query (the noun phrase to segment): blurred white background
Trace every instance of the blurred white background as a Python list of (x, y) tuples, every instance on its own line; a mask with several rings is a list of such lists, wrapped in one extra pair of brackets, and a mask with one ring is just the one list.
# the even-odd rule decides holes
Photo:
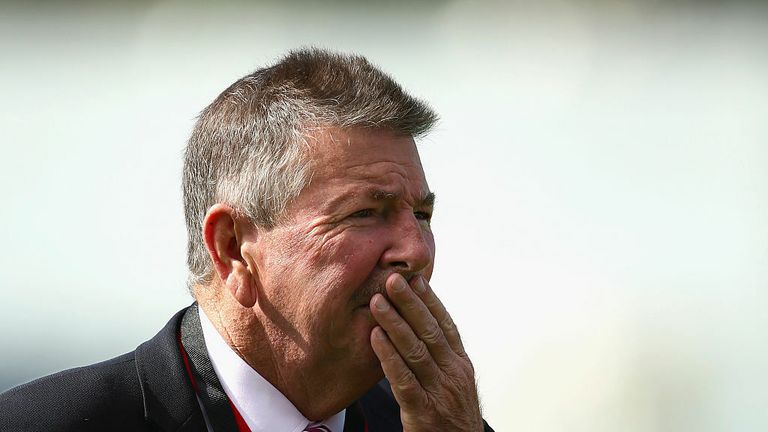
[(235, 79), (299, 46), (312, 45), (365, 54), (413, 93), (431, 102), (443, 118), (437, 131), (421, 143), (423, 161), (438, 203), (434, 226), (438, 242), (438, 261), (433, 284), (457, 320), (478, 372), (485, 417), (499, 431), (768, 431), (768, 78), (768, 5), (759, 2), (549, 1), (534, 2), (406, 1), (376, 2), (186, 2), (0, 3), (0, 194), (0, 289), (0, 390), (64, 368), (95, 362), (130, 350), (154, 334), (175, 311), (192, 302), (185, 289), (185, 236), (179, 183), (183, 147), (197, 113)]

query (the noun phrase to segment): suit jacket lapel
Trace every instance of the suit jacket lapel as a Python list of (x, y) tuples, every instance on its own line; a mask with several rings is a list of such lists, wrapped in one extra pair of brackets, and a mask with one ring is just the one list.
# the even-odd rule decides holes
[(194, 393), (186, 373), (179, 349), (177, 335), (184, 310), (174, 316), (158, 334), (138, 347), (135, 352), (136, 368), (141, 387), (145, 419), (167, 431), (182, 431), (205, 430), (205, 423)]

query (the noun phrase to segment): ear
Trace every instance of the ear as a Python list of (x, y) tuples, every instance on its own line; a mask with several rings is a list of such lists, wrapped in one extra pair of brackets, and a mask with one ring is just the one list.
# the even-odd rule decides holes
[(203, 224), (203, 238), (216, 272), (215, 276), (227, 290), (243, 307), (250, 308), (254, 306), (258, 298), (255, 278), (251, 271), (255, 271), (255, 268), (249, 268), (248, 264), (241, 254), (244, 238), (244, 232), (255, 233), (254, 228), (251, 223), (241, 216), (230, 206), (223, 204), (216, 204), (207, 211)]

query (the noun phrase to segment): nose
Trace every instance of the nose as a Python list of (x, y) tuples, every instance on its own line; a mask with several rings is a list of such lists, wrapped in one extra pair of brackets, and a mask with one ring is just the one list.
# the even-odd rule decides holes
[(432, 264), (434, 257), (434, 242), (431, 231), (421, 222), (410, 212), (405, 212), (392, 223), (390, 232), (387, 234), (390, 238), (390, 247), (385, 250), (381, 258), (381, 263), (384, 268), (391, 271), (402, 273), (420, 273)]

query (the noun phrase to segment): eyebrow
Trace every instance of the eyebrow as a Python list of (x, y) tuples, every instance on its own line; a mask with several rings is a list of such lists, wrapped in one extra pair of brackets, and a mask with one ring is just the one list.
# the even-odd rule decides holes
[[(395, 201), (401, 198), (401, 194), (397, 193), (389, 192), (378, 189), (369, 189), (369, 195), (373, 200), (378, 201)], [(421, 198), (415, 203), (415, 207), (433, 207), (435, 200), (435, 195), (433, 192), (429, 192)]]
[(429, 192), (417, 202), (417, 207), (433, 207), (435, 202), (435, 195), (433, 192)]

